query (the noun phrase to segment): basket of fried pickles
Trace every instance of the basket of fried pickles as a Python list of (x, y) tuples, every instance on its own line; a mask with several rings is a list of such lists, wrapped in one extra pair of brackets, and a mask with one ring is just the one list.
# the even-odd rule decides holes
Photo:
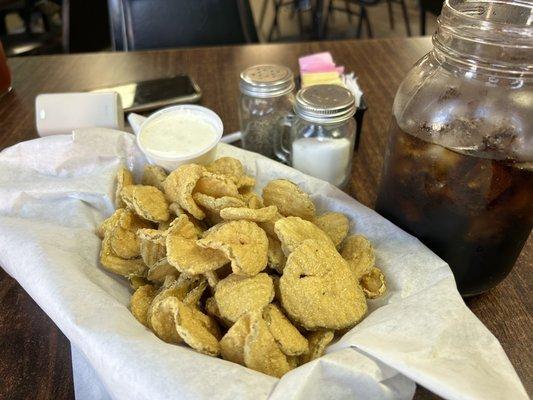
[(255, 179), (247, 175), (240, 161), (230, 157), (222, 157), (207, 165), (185, 164), (168, 174), (156, 165), (145, 165), (141, 182), (136, 182), (128, 169), (122, 167), (117, 174), (116, 211), (99, 226), (98, 233), (102, 240), (100, 263), (103, 268), (128, 279), (133, 291), (130, 307), (133, 316), (162, 340), (171, 344), (186, 345), (201, 353), (233, 362), (275, 377), (280, 377), (291, 370), (322, 355), (337, 334), (341, 334), (361, 321), (367, 312), (367, 300), (381, 296), (386, 290), (385, 276), (376, 266), (373, 245), (362, 235), (349, 235), (350, 221), (342, 213), (328, 212), (318, 215), (312, 199), (296, 184), (284, 178), (267, 182), (260, 194), (254, 191)]

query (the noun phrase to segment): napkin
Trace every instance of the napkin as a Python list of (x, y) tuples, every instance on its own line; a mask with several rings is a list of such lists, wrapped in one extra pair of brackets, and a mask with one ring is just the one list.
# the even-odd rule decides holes
[(133, 318), (128, 308), (131, 293), (126, 281), (103, 270), (98, 263), (100, 241), (94, 232), (100, 222), (112, 213), (115, 173), (122, 164), (131, 168), (138, 177), (146, 161), (137, 148), (132, 134), (104, 129), (85, 129), (66, 135), (51, 136), (21, 143), (0, 152), (0, 265), (14, 277), (72, 342), (77, 398), (152, 399), (288, 399), (356, 398), (361, 399), (409, 399), (413, 397), (416, 382), (443, 397), (451, 399), (527, 399), (527, 394), (498, 341), (468, 309), (457, 292), (452, 273), (447, 265), (417, 240), (331, 185), (259, 155), (223, 144), (217, 146), (218, 156), (230, 155), (242, 160), (249, 174), (256, 176), (259, 192), (269, 179), (283, 177), (292, 180), (312, 195), (319, 213), (330, 209), (344, 213), (351, 219), (351, 233), (365, 234), (376, 247), (376, 262), (387, 276), (388, 292), (383, 298), (371, 300), (367, 317), (328, 349), (324, 356), (300, 367), (277, 379), (224, 360), (200, 354), (184, 346), (167, 344)]

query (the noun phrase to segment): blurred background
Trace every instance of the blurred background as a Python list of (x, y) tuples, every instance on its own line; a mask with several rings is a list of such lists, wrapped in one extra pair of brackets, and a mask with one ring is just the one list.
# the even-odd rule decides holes
[(442, 6), (442, 0), (218, 0), (0, 0), (0, 40), (8, 57), (42, 54), (74, 53), (100, 51), (129, 51), (146, 49), (251, 43), (304, 41), (313, 40), (334, 40), (352, 38), (376, 38), (432, 35), (436, 26), (436, 17)]

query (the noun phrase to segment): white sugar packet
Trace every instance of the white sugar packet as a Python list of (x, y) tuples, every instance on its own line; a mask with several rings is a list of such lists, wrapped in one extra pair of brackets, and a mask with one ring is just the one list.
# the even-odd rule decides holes
[(244, 163), (249, 173), (256, 176), (259, 191), (270, 178), (290, 178), (313, 196), (319, 212), (333, 210), (345, 213), (352, 221), (351, 232), (365, 234), (375, 244), (377, 263), (386, 274), (389, 290), (385, 297), (370, 302), (370, 314), (328, 350), (326, 355), (287, 374), (280, 380), (223, 360), (199, 354), (184, 346), (164, 343), (132, 317), (128, 309), (130, 291), (125, 281), (103, 270), (98, 264), (100, 241), (94, 232), (99, 223), (112, 213), (115, 173), (120, 165), (126, 165), (139, 174), (145, 159), (136, 148), (133, 135), (102, 129), (79, 130), (71, 136), (52, 136), (21, 143), (0, 152), (0, 265), (15, 278), (67, 336), (73, 345), (76, 391), (78, 398), (101, 398), (105, 395), (114, 399), (267, 399), (315, 399), (336, 398), (381, 399), (411, 399), (417, 382), (446, 399), (527, 399), (527, 394), (498, 341), (467, 308), (458, 293), (449, 267), (417, 240), (332, 186), (256, 154), (223, 144), (218, 146), (218, 154), (237, 157)]

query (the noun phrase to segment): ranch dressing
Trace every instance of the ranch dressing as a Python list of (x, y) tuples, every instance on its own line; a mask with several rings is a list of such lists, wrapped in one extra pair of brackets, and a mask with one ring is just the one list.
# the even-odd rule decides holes
[(218, 134), (216, 128), (195, 112), (190, 112), (184, 111), (163, 114), (151, 121), (142, 129), (139, 139), (141, 146), (147, 151), (157, 156), (170, 157), (187, 157), (198, 153), (207, 148), (218, 140)]

